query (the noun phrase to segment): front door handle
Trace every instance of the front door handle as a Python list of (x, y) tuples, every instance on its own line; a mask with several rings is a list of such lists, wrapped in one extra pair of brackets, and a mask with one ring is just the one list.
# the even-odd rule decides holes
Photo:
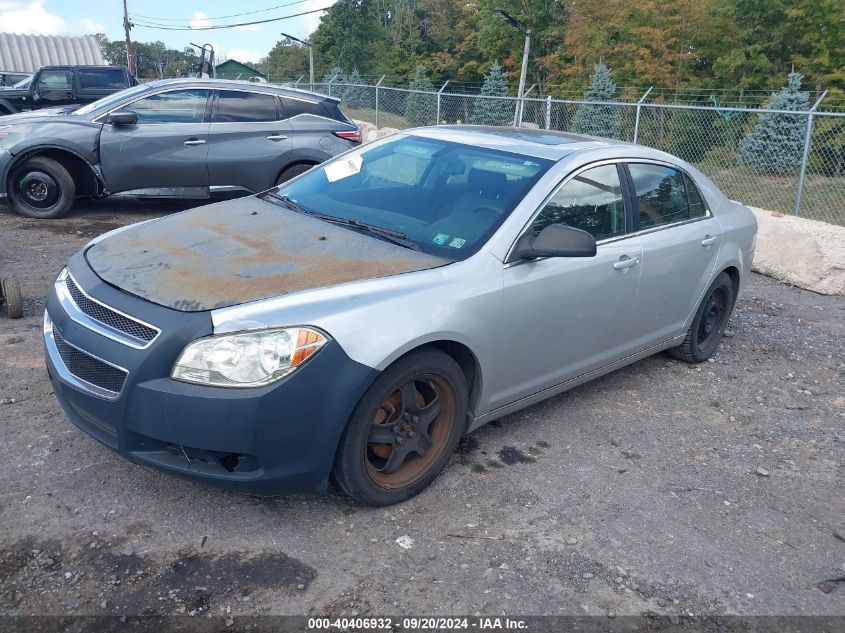
[(274, 141), (278, 141), (287, 139), (287, 135), (276, 134), (273, 134), (266, 137), (269, 140)]
[(618, 261), (613, 264), (613, 268), (616, 270), (626, 271), (626, 270), (635, 266), (639, 263), (639, 258), (631, 258), (626, 255), (622, 255)]
[(184, 145), (189, 146), (202, 145), (206, 143), (206, 141), (202, 139), (189, 139), (185, 141), (184, 140)]
[(708, 235), (701, 241), (701, 245), (704, 247), (708, 247), (714, 244), (718, 241), (718, 237), (716, 236), (712, 236)]

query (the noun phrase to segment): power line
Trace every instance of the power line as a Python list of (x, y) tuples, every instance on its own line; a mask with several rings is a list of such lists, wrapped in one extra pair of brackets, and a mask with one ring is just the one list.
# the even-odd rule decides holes
[[(310, 0), (295, 0), (295, 1), (263, 9), (256, 10), (233, 14), (218, 16), (208, 16), (201, 19), (213, 20), (224, 19), (266, 12), (306, 2)], [(136, 13), (132, 13), (132, 18), (139, 18), (145, 21), (161, 23), (171, 22), (184, 23), (188, 23), (195, 18), (167, 18), (145, 15)]]
[(221, 25), (197, 26), (198, 27), (186, 26), (167, 26), (143, 23), (137, 20), (132, 23), (136, 26), (158, 30), (185, 31), (201, 31), (225, 29), (246, 26), (269, 23), (320, 12), (330, 9), (333, 5), (327, 7), (301, 12), (285, 16), (255, 21)]

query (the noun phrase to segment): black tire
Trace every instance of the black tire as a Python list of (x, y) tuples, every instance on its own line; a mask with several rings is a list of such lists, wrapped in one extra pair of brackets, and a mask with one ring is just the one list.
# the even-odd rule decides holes
[(466, 427), (468, 400), (466, 379), (460, 367), (450, 356), (436, 349), (426, 349), (411, 354), (398, 360), (384, 371), (369, 388), (356, 407), (341, 438), (334, 462), (332, 479), (339, 488), (360, 504), (375, 506), (385, 506), (403, 501), (417, 494), (430, 484), (446, 466)]
[(76, 193), (75, 183), (67, 170), (57, 161), (44, 157), (33, 157), (13, 169), (9, 179), (8, 187), (9, 201), (14, 211), (23, 216), (42, 219), (54, 219), (64, 216), (73, 206)]
[(666, 351), (674, 358), (694, 364), (704, 362), (717, 350), (733, 309), (735, 300), (733, 285), (728, 273), (722, 272), (714, 281), (706, 292), (681, 345)]
[(308, 163), (301, 163), (285, 168), (278, 177), (275, 183), (275, 186), (281, 185), (285, 182), (310, 170), (315, 165)]
[(2, 292), (5, 303), (8, 316), (13, 319), (21, 318), (23, 315), (23, 304), (21, 291), (19, 283), (15, 276), (2, 278)]

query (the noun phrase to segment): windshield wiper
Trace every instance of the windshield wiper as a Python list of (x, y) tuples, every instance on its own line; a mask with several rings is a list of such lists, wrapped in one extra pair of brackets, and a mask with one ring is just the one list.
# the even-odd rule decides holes
[(296, 202), (286, 195), (281, 195), (271, 191), (267, 196), (279, 201), (288, 208), (294, 211), (308, 215), (327, 222), (371, 233), (398, 245), (415, 250), (419, 249), (415, 242), (406, 239), (406, 234), (402, 232), (359, 221), (355, 219), (336, 216), (315, 211), (305, 207)]
[(304, 207), (299, 204), (286, 195), (280, 195), (272, 191), (266, 194), (266, 197), (269, 197), (279, 201), (285, 206), (290, 209), (297, 212), (307, 214), (313, 214), (311, 210)]

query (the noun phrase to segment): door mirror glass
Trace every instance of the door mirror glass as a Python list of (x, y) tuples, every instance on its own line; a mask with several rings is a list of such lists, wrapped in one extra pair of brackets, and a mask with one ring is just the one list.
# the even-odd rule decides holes
[(541, 230), (539, 234), (535, 236), (529, 233), (518, 240), (515, 250), (515, 258), (520, 259), (532, 259), (540, 257), (591, 257), (596, 255), (597, 249), (596, 241), (593, 235), (583, 230), (561, 224), (550, 224)]
[(108, 120), (110, 123), (116, 126), (131, 126), (137, 124), (138, 120), (138, 114), (135, 112), (127, 110), (116, 110), (109, 115)]

